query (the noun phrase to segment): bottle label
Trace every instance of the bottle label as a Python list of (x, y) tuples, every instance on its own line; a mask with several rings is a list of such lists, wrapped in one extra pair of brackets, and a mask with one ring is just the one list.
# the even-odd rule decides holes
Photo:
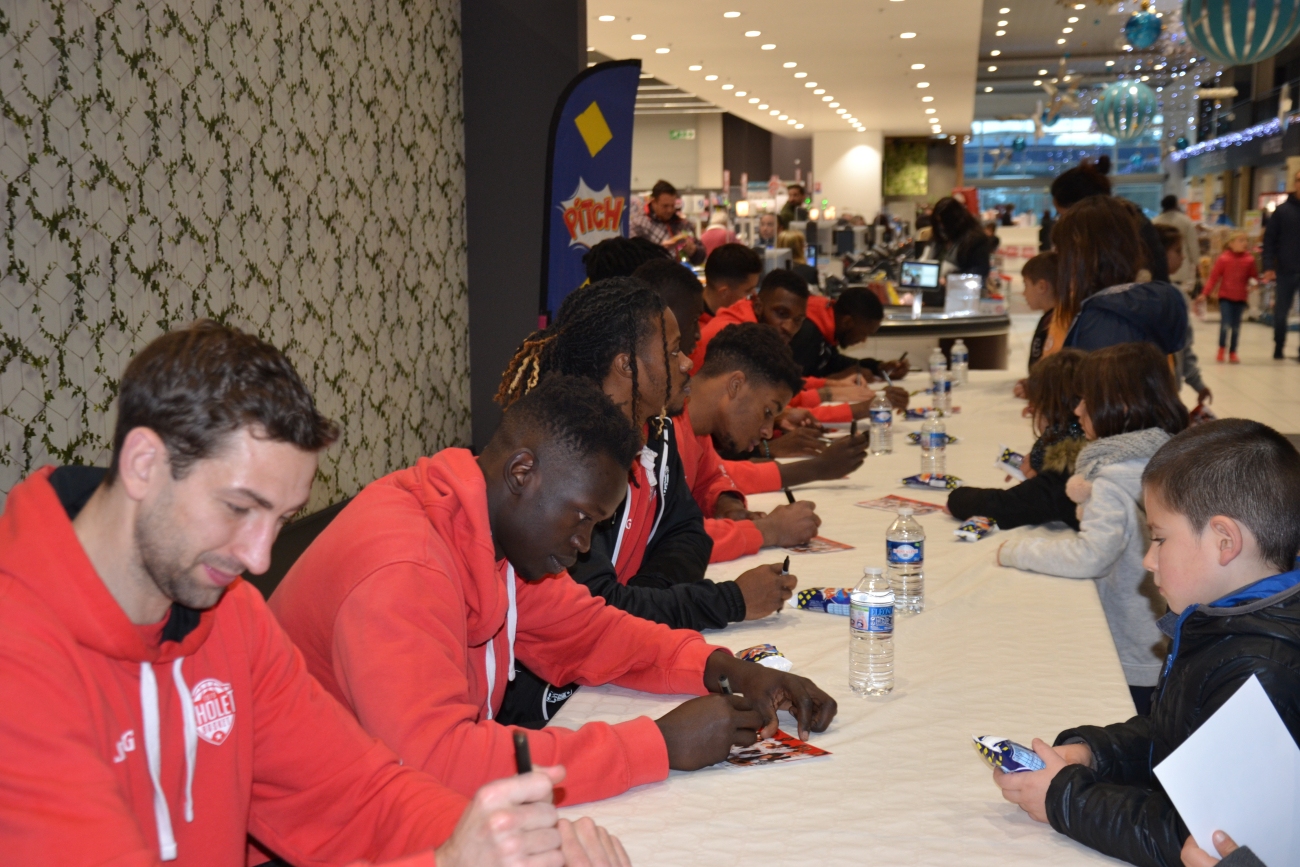
[(893, 625), (894, 609), (892, 605), (884, 606), (873, 606), (865, 608), (853, 607), (851, 613), (851, 629), (859, 631), (863, 631), (878, 634), (888, 634), (893, 632)]
[(924, 556), (923, 550), (924, 540), (913, 542), (903, 542), (887, 541), (887, 561), (892, 564), (923, 564)]
[(930, 450), (946, 448), (947, 434), (944, 432), (931, 431), (924, 435), (925, 441), (924, 447)]
[(871, 423), (876, 425), (891, 426), (893, 415), (892, 409), (874, 409), (870, 411)]
[(934, 386), (936, 392), (951, 392), (952, 382), (950, 378), (940, 378), (935, 381)]

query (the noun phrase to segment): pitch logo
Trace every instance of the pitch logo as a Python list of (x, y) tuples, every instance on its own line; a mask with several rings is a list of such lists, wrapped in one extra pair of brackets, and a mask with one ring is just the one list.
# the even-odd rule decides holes
[(134, 730), (128, 730), (124, 732), (116, 743), (116, 747), (115, 756), (113, 760), (114, 763), (120, 763), (124, 761), (127, 753), (135, 750)]
[(565, 225), (570, 235), (570, 246), (580, 245), (589, 248), (603, 240), (620, 236), (620, 227), (625, 204), (625, 197), (613, 195), (608, 184), (601, 190), (595, 192), (580, 178), (579, 184), (573, 195), (560, 203)]
[(202, 739), (213, 745), (220, 745), (227, 739), (235, 721), (235, 706), (232, 687), (228, 684), (209, 677), (197, 684), (192, 690), (192, 694), (198, 733)]

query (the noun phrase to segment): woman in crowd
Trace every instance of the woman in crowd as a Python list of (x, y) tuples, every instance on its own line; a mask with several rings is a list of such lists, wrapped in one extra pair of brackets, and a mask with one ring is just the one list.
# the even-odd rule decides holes
[(935, 204), (932, 217), (933, 237), (937, 245), (937, 257), (944, 263), (940, 271), (945, 275), (951, 273), (973, 273), (987, 279), (990, 269), (990, 255), (998, 242), (985, 233), (979, 221), (963, 204), (952, 197), (945, 197)]
[(790, 250), (792, 263), (790, 270), (802, 277), (811, 287), (818, 287), (820, 282), (817, 269), (808, 264), (806, 256), (806, 242), (803, 234), (796, 231), (787, 230), (780, 233), (777, 244), (778, 248), (786, 248)]

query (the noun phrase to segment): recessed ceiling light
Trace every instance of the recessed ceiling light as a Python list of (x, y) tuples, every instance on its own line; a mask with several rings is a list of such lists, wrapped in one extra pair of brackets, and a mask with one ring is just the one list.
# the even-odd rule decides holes
[(842, 108), (838, 108), (837, 110), (836, 108), (836, 113), (842, 115), (847, 114), (847, 110)]
[(761, 110), (766, 110), (769, 108), (768, 104), (761, 104), (757, 107)]
[(1040, 69), (1037, 74), (1041, 76), (1046, 75), (1048, 74), (1048, 70), (1046, 69)]
[(702, 70), (702, 65), (695, 64), (697, 65), (692, 65), (688, 67), (689, 71), (697, 72)]
[(598, 17), (598, 21), (605, 22), (611, 22), (615, 20), (615, 16), (611, 15), (602, 15)]
[(936, 113), (937, 110), (933, 108), (928, 108), (924, 110), (925, 114), (930, 115)]
[(999, 30), (995, 31), (995, 36), (996, 36), (1000, 37), (1005, 35), (1006, 31), (1004, 30)]
[(990, 72), (996, 72), (998, 68), (996, 65), (991, 65), (987, 67), (987, 71)]
[(783, 120), (784, 120), (788, 119), (788, 115), (782, 114), (780, 115), (779, 115), (778, 119)]
[(866, 131), (864, 127), (860, 127), (856, 130), (861, 133), (862, 133)]
[(706, 81), (714, 81), (718, 79), (718, 76), (714, 74), (706, 75), (705, 78)]
[(1058, 45), (1063, 44), (1065, 44), (1067, 40), (1063, 38), (1058, 38), (1057, 43)]
[(1113, 60), (1109, 60), (1105, 62), (1105, 66), (1109, 67), (1113, 67), (1115, 65), (1115, 61)]
[(632, 40), (637, 41), (645, 40), (647, 38), (645, 34), (633, 34), (631, 37)]
[(588, 52), (592, 52), (596, 49), (592, 46), (588, 46), (587, 49)]
[[(840, 104), (841, 103), (836, 102), (832, 102), (828, 105), (833, 108), (837, 108)], [(844, 110), (841, 109), (841, 114)]]
[(804, 86), (807, 88), (816, 88), (818, 83), (814, 81), (805, 82)]
[(768, 113), (772, 116), (776, 116), (780, 114), (780, 111), (776, 109), (773, 109)]
[(822, 88), (818, 88), (813, 91), (815, 95), (820, 95), (825, 93), (825, 89)]
[(987, 86), (984, 88), (984, 92), (987, 93), (993, 92), (994, 88), (991, 86)]
[(924, 96), (921, 100), (922, 102), (927, 103), (934, 101), (934, 96)]
[(747, 95), (747, 92), (743, 91), (735, 91), (735, 96), (739, 97), (743, 97)]
[(776, 44), (771, 43), (761, 45), (761, 50), (773, 50), (776, 48)]
[(990, 52), (990, 55), (994, 57), (1000, 56), (1001, 52), (1000, 50), (995, 49)]
[(657, 54), (665, 54), (670, 53), (670, 49), (666, 47), (660, 47), (655, 50)]
[(1011, 10), (1009, 7), (1003, 7), (998, 10), (1000, 14), (1009, 14)]
[(792, 118), (787, 120), (787, 124), (790, 125), (797, 125), (797, 120)]
[(795, 129), (802, 129), (804, 128), (804, 124), (800, 123), (795, 124)]
[(1066, 27), (1062, 28), (1062, 33), (1068, 33), (1066, 34), (1073, 32), (1073, 28), (1071, 27)]
[(1042, 81), (1041, 79), (1037, 79), (1033, 81), (1034, 86), (1040, 86), (1042, 85)]
[(1000, 27), (1004, 27), (1008, 26), (1009, 21), (1005, 20), (1001, 20), (997, 22), (997, 26)]
[(744, 35), (747, 37), (757, 37), (761, 35), (761, 31), (755, 30), (745, 31)]
[(822, 96), (822, 101), (825, 102), (830, 102), (834, 99), (833, 96), (826, 95), (828, 96)]
[(1148, 81), (1150, 77), (1149, 75), (1143, 75), (1140, 80), (1143, 81)]
[(758, 104), (760, 101), (760, 99), (756, 97), (752, 97), (747, 101), (751, 104)]
[(1067, 23), (1071, 24), (1078, 23), (1079, 19), (1078, 17), (1071, 17), (1067, 19)]
[(917, 82), (916, 87), (919, 88), (928, 88), (931, 84), (928, 82)]
[(1076, 3), (1073, 7), (1077, 10), (1082, 10), (1086, 8), (1086, 4), (1082, 3)]
[(806, 72), (798, 72), (794, 74), (794, 78), (800, 79), (808, 77)]
[(900, 34), (900, 38), (905, 39), (910, 39), (915, 38), (917, 34), (914, 32), (904, 32)]
[(909, 67), (913, 70), (919, 70), (924, 69), (926, 65), (923, 63), (914, 63)]
[(724, 18), (735, 18), (740, 17), (741, 13), (737, 11), (730, 11), (722, 13)]
[(725, 90), (730, 90), (734, 89), (734, 85), (729, 83), (727, 84), (722, 85), (722, 89)]
[(797, 66), (797, 62), (783, 62), (783, 68), (794, 68)]

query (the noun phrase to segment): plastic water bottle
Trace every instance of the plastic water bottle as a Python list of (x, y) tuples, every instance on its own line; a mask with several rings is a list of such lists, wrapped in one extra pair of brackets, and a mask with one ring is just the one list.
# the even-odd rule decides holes
[(932, 383), (937, 382), (939, 373), (947, 370), (947, 360), (941, 348), (936, 345), (929, 358), (928, 363), (929, 370)]
[(941, 414), (951, 413), (952, 403), (951, 391), (953, 384), (953, 375), (947, 371), (940, 371), (933, 384), (932, 403), (933, 410)]
[(961, 338), (955, 341), (950, 353), (951, 365), (954, 386), (961, 386), (967, 384), (969, 367), (969, 351)]
[(892, 430), (893, 408), (883, 389), (879, 389), (869, 406), (870, 426), (870, 442), (869, 447), (871, 455), (883, 455), (892, 453)]
[(887, 530), (886, 542), (889, 579), (893, 591), (898, 612), (903, 615), (919, 613), (924, 607), (924, 546), (925, 534), (921, 525), (913, 516), (913, 510), (908, 507), (899, 508), (897, 520)]
[(863, 577), (851, 594), (850, 618), (849, 682), (853, 691), (860, 696), (885, 695), (892, 691), (894, 684), (893, 636), (894, 594), (889, 582), (878, 567), (865, 567)]
[(920, 473), (944, 474), (946, 470), (946, 446), (947, 438), (945, 425), (934, 409), (928, 410), (920, 431), (921, 463)]

